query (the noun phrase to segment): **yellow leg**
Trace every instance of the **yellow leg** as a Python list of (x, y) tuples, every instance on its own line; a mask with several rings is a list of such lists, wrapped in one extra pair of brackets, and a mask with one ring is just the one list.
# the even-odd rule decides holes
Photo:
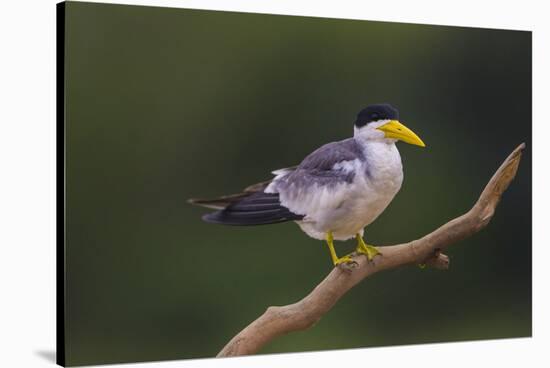
[(330, 254), (334, 265), (336, 266), (342, 263), (346, 263), (353, 262), (352, 256), (348, 255), (344, 256), (340, 258), (338, 258), (334, 247), (333, 241), (333, 237), (332, 232), (328, 231), (326, 235), (326, 241), (329, 248)]
[(378, 250), (378, 249), (371, 245), (367, 245), (364, 241), (360, 234), (356, 234), (356, 238), (357, 242), (356, 252), (366, 255), (369, 261), (371, 261), (376, 255), (381, 254)]

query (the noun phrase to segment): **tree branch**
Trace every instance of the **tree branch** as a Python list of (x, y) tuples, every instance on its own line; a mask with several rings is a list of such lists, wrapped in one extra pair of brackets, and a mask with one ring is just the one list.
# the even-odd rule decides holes
[(449, 265), (449, 257), (440, 252), (448, 246), (474, 234), (484, 228), (490, 221), (501, 196), (515, 176), (525, 144), (522, 143), (508, 156), (490, 180), (472, 209), (463, 215), (448, 222), (429, 234), (417, 240), (397, 245), (378, 247), (382, 254), (375, 257), (372, 262), (368, 262), (365, 256), (354, 254), (352, 263), (335, 267), (323, 281), (308, 295), (296, 303), (284, 306), (274, 306), (267, 308), (266, 312), (236, 335), (219, 353), (218, 357), (234, 356), (254, 354), (266, 344), (278, 336), (294, 331), (307, 329), (313, 325), (334, 306), (337, 301), (350, 289), (365, 278), (380, 271), (410, 264), (423, 264), (440, 269), (447, 269)]

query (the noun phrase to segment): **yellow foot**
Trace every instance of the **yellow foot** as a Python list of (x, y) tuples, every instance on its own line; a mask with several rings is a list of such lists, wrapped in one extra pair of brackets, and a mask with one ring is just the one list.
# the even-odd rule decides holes
[(373, 246), (367, 245), (364, 247), (358, 247), (356, 248), (356, 252), (366, 255), (369, 261), (372, 261), (376, 255), (382, 254), (378, 249)]
[(355, 262), (352, 257), (351, 255), (347, 255), (345, 256), (344, 256), (334, 260), (334, 266), (338, 266), (338, 265), (343, 263), (345, 264), (349, 263), (353, 263)]
[(365, 254), (370, 262), (371, 261), (372, 261), (376, 255), (382, 255), (382, 254), (378, 249), (371, 245), (367, 245), (359, 234), (356, 235), (357, 243), (356, 252), (361, 254)]
[(328, 231), (326, 235), (326, 239), (334, 266), (337, 266), (341, 264), (354, 263), (355, 263), (351, 255), (347, 255), (339, 258), (338, 257), (334, 248), (332, 232)]

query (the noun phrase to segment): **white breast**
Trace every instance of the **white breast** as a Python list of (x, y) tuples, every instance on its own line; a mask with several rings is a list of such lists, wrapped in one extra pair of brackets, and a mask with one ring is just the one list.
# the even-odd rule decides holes
[(380, 142), (370, 142), (364, 145), (365, 162), (360, 163), (356, 162), (350, 163), (356, 172), (353, 182), (343, 184), (332, 190), (329, 197), (343, 199), (336, 201), (332, 200), (325, 202), (329, 206), (319, 206), (315, 211), (309, 212), (304, 220), (298, 222), (303, 231), (313, 238), (324, 239), (327, 231), (332, 231), (335, 240), (345, 240), (353, 237), (358, 233), (363, 234), (364, 227), (373, 222), (386, 208), (400, 189), (403, 179), (402, 163), (399, 153), (394, 143)]

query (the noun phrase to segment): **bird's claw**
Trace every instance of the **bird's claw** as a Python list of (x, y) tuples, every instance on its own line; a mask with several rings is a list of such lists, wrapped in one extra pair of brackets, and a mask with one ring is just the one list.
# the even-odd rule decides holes
[(366, 256), (369, 261), (373, 261), (373, 260), (376, 255), (382, 255), (382, 253), (376, 248), (373, 246), (368, 245), (364, 246), (358, 246), (356, 250), (357, 253), (366, 255)]
[(356, 263), (356, 261), (354, 261), (351, 255), (347, 255), (337, 259), (334, 263), (334, 265), (337, 266), (341, 264), (345, 264)]

